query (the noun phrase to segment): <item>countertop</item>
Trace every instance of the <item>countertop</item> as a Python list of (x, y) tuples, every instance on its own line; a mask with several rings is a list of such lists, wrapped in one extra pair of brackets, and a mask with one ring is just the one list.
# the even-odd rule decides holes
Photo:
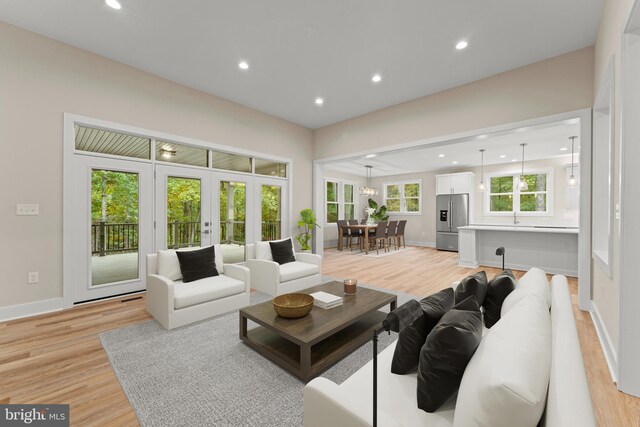
[(555, 233), (562, 234), (579, 234), (579, 228), (575, 227), (557, 227), (551, 226), (513, 225), (490, 225), (484, 224), (482, 225), (473, 225), (458, 227), (458, 230), (504, 231), (517, 232)]

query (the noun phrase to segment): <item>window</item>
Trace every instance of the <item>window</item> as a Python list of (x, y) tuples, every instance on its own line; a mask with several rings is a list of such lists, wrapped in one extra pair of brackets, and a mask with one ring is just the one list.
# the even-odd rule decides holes
[(189, 146), (158, 140), (156, 142), (156, 160), (174, 163), (206, 167), (208, 166), (208, 150), (205, 148)]
[(421, 211), (421, 181), (404, 181), (406, 182), (386, 183), (383, 184), (384, 190), (384, 204), (387, 208), (387, 212), (398, 214), (419, 214)]
[(357, 208), (358, 202), (356, 193), (357, 183), (333, 178), (326, 178), (325, 183), (325, 224), (336, 224), (338, 220), (348, 220), (357, 219)]
[(488, 180), (490, 184), (485, 201), (485, 213), (491, 215), (510, 214), (514, 212), (526, 215), (548, 215), (552, 213), (550, 200), (551, 196), (551, 185), (553, 181), (553, 174), (552, 170), (548, 170), (524, 175), (524, 181), (528, 185), (523, 189), (519, 189), (520, 179), (520, 174), (506, 175), (499, 175), (489, 176)]
[(222, 152), (213, 150), (212, 153), (212, 168), (239, 172), (252, 173), (252, 158), (247, 156)]
[(87, 127), (75, 124), (75, 149), (78, 150), (113, 155), (143, 159), (150, 159), (150, 147), (151, 139), (147, 137), (132, 135), (113, 131)]
[(261, 175), (266, 175), (285, 178), (287, 177), (286, 168), (286, 164), (267, 160), (255, 158), (255, 173)]
[(326, 223), (336, 223), (338, 219), (339, 215), (338, 188), (338, 182), (328, 181), (327, 179), (326, 184), (325, 198), (326, 206)]

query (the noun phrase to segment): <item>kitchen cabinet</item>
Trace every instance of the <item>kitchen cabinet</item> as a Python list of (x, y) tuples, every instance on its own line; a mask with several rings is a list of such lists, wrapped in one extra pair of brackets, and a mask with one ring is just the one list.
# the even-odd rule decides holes
[(475, 174), (472, 172), (462, 172), (464, 173), (445, 174), (436, 176), (436, 187), (437, 195), (446, 194), (469, 194), (473, 192), (475, 188)]

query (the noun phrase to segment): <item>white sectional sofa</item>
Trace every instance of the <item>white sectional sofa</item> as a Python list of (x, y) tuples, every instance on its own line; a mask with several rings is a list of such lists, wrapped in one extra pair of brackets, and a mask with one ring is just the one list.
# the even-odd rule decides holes
[(246, 265), (251, 271), (252, 282), (251, 287), (261, 292), (274, 296), (303, 290), (321, 283), (321, 268), (322, 260), (320, 255), (303, 252), (294, 253), (296, 261), (280, 265), (273, 261), (269, 242), (258, 242), (247, 245), (247, 258)]
[[(592, 427), (596, 425), (566, 278), (559, 275), (553, 276), (546, 304), (542, 302), (543, 298), (531, 297), (519, 307), (526, 285), (542, 290), (549, 287), (546, 276), (542, 270), (532, 269), (522, 277), (513, 297), (503, 310), (518, 310), (526, 305), (531, 307), (536, 304), (543, 317), (534, 320), (546, 325), (536, 332), (535, 325), (526, 325), (529, 319), (524, 317), (525, 328), (533, 326), (534, 338), (550, 344), (549, 357), (537, 359), (526, 353), (516, 360), (495, 360), (496, 371), (502, 370), (504, 384), (496, 392), (496, 387), (483, 389), (483, 384), (468, 384), (478, 381), (478, 370), (474, 358), (483, 358), (483, 344), (501, 321), (507, 322), (511, 318), (503, 317), (491, 330), (485, 331), (481, 345), (465, 370), (459, 393), (436, 412), (428, 413), (418, 409), (416, 401), (417, 374), (397, 375), (391, 373), (390, 368), (396, 342), (380, 353), (378, 360), (378, 425), (382, 427), (392, 426), (459, 427), (513, 425), (508, 420), (520, 419), (528, 409), (537, 411), (538, 416), (545, 410), (539, 425), (550, 427)], [(304, 390), (304, 427), (334, 426), (360, 427), (372, 425), (372, 364), (372, 360), (340, 385), (320, 376), (308, 383)], [(522, 369), (536, 365), (549, 374), (543, 378), (531, 377), (530, 373), (512, 371), (519, 361)], [(501, 420), (487, 421), (487, 399), (497, 399), (506, 407), (491, 412)], [(540, 401), (526, 395), (528, 385), (543, 392)], [(487, 376), (483, 367), (479, 374), (496, 381), (493, 371)], [(518, 379), (527, 378), (528, 374), (532, 384), (518, 384)], [(543, 318), (550, 303), (550, 320)], [(496, 335), (505, 335), (503, 327), (497, 329)], [(527, 340), (523, 346), (516, 342), (511, 347), (526, 347)], [(503, 404), (510, 399), (515, 402), (512, 406)], [(474, 409), (476, 413), (461, 413)]]
[(214, 245), (216, 266), (219, 276), (209, 277), (186, 283), (182, 282), (177, 258), (175, 251), (169, 250), (147, 255), (147, 286), (146, 305), (147, 311), (166, 329), (171, 329), (245, 307), (250, 304), (250, 270), (246, 267), (234, 264), (224, 264), (223, 257), (220, 245)]

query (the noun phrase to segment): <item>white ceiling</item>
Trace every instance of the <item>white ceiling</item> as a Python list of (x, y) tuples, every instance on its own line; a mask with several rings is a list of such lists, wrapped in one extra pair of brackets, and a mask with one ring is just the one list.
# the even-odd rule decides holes
[[(580, 125), (577, 119), (527, 128), (523, 128), (494, 135), (483, 135), (452, 143), (447, 142), (392, 152), (378, 154), (373, 158), (357, 158), (346, 161), (335, 162), (325, 165), (326, 170), (360, 176), (365, 176), (365, 165), (373, 166), (372, 177), (386, 176), (417, 172), (440, 172), (457, 171), (480, 166), (482, 157), (478, 149), (484, 149), (484, 165), (491, 165), (509, 163), (515, 163), (519, 165), (522, 158), (522, 143), (526, 143), (525, 152), (525, 161), (538, 160), (571, 155), (571, 142), (569, 136), (580, 136)], [(575, 163), (579, 163), (579, 152), (580, 138), (575, 139)], [(560, 148), (567, 148), (563, 152)], [(444, 153), (444, 157), (438, 156)]]
[[(401, 2), (386, 0), (236, 0), (232, 1), (210, 0), (120, 0), (123, 9), (117, 11), (106, 6), (103, 0), (0, 0), (0, 20), (107, 57), (193, 88), (216, 95), (311, 128), (317, 128), (594, 44), (603, 0), (547, 0), (525, 1), (503, 0), (406, 0)], [(470, 45), (466, 50), (456, 51), (454, 46), (460, 39), (467, 39)], [(371, 84), (371, 75), (379, 72), (384, 79), (377, 85)], [(242, 72), (237, 65), (240, 60), (249, 61), (250, 69)], [(323, 107), (317, 107), (313, 101), (318, 95), (326, 99)]]

